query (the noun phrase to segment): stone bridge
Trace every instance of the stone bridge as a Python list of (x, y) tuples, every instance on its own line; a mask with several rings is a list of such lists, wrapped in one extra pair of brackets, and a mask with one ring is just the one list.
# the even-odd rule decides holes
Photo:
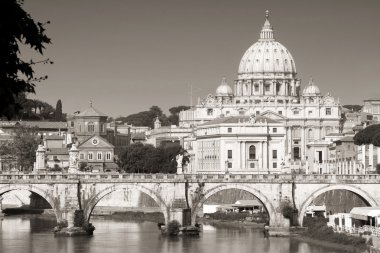
[(69, 226), (73, 226), (74, 214), (75, 210), (82, 210), (86, 221), (90, 220), (92, 211), (98, 202), (105, 196), (117, 190), (136, 189), (148, 195), (157, 202), (165, 218), (166, 223), (175, 219), (181, 223), (183, 208), (191, 207), (191, 223), (195, 223), (196, 215), (206, 200), (215, 193), (228, 189), (238, 189), (246, 191), (257, 197), (263, 204), (268, 211), (270, 227), (283, 227), (287, 225), (281, 213), (281, 204), (285, 201), (294, 202), (298, 210), (298, 220), (301, 225), (307, 208), (317, 196), (331, 190), (346, 190), (357, 194), (371, 206), (378, 206), (380, 202), (380, 175), (301, 175), (279, 174), (266, 175), (236, 174), (199, 174), (195, 175), (179, 174), (0, 174), (0, 195), (14, 190), (28, 190), (41, 196), (52, 206), (58, 221), (67, 221)]

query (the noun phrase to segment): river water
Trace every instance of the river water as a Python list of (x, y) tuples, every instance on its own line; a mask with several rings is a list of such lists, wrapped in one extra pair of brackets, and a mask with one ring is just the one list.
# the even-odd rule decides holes
[(0, 222), (0, 253), (72, 253), (76, 252), (89, 253), (146, 253), (151, 252), (174, 253), (242, 253), (246, 252), (269, 253), (340, 253), (340, 251), (332, 250), (324, 247), (313, 245), (288, 238), (274, 238), (264, 239), (263, 234), (260, 230), (248, 228), (222, 228), (204, 224), (204, 229), (199, 237), (186, 237), (170, 238), (161, 236), (156, 224), (151, 222), (134, 222), (109, 219), (92, 218), (92, 222), (96, 228), (93, 237), (55, 237), (51, 231), (55, 224), (55, 220), (42, 216), (8, 216)]

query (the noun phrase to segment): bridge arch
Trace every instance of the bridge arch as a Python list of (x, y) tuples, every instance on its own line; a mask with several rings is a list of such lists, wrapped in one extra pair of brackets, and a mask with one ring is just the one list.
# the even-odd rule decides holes
[(377, 206), (378, 204), (367, 192), (355, 186), (349, 185), (345, 185), (339, 184), (341, 185), (336, 185), (326, 186), (319, 189), (312, 193), (303, 203), (300, 207), (298, 221), (301, 226), (303, 225), (303, 220), (306, 212), (306, 208), (320, 195), (329, 191), (334, 190), (346, 190), (352, 192), (356, 194), (362, 198), (371, 206)]
[(128, 184), (116, 184), (111, 186), (104, 189), (99, 192), (88, 201), (84, 209), (84, 213), (87, 220), (89, 223), (93, 210), (97, 204), (102, 198), (111, 193), (118, 190), (123, 190), (127, 188), (140, 191), (146, 194), (152, 198), (158, 205), (160, 207), (161, 211), (163, 214), (165, 219), (165, 223), (169, 223), (169, 209), (163, 199), (153, 190), (141, 185), (137, 184), (130, 184), (126, 183)]
[(268, 213), (269, 217), (269, 225), (272, 226), (276, 226), (279, 222), (279, 218), (278, 214), (276, 210), (272, 204), (266, 196), (258, 190), (250, 186), (246, 185), (233, 183), (228, 183), (230, 184), (224, 184), (218, 185), (206, 191), (201, 199), (197, 202), (193, 204), (192, 217), (192, 224), (195, 224), (196, 216), (199, 210), (207, 199), (216, 193), (223, 190), (234, 189), (243, 190), (250, 193), (255, 196), (258, 200), (262, 202)]
[(8, 185), (1, 187), (0, 188), (0, 196), (8, 192), (20, 190), (25, 190), (31, 192), (33, 192), (37, 194), (46, 200), (52, 208), (57, 219), (57, 222), (59, 219), (57, 209), (58, 208), (55, 204), (53, 197), (49, 191), (43, 189), (32, 184), (8, 184)]

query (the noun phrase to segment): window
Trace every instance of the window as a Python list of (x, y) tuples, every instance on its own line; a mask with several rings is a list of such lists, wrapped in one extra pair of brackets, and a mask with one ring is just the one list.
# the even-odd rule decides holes
[(277, 150), (272, 150), (272, 155), (273, 159), (277, 159)]
[(88, 160), (93, 160), (93, 154), (94, 153), (90, 152), (88, 154)]
[(259, 92), (259, 87), (260, 86), (256, 85), (253, 87), (255, 88), (255, 92)]
[(102, 153), (100, 152), (97, 153), (97, 158), (98, 160), (102, 160)]
[(274, 169), (277, 168), (277, 162), (275, 162), (274, 161), (273, 166)]
[(331, 115), (331, 108), (326, 108), (326, 115)]
[(267, 84), (265, 86), (265, 91), (270, 91), (270, 86), (271, 85)]
[(308, 111), (308, 114), (311, 115), (312, 115), (312, 111)]
[(74, 121), (71, 121), (70, 123), (71, 127), (74, 127)]
[(239, 111), (239, 115), (244, 115), (245, 113), (245, 111)]
[(251, 145), (249, 148), (249, 159), (252, 159), (250, 160), (256, 159), (256, 149), (254, 145)]
[(80, 153), (80, 159), (83, 160), (84, 158), (84, 154), (82, 153)]
[(208, 116), (212, 116), (213, 114), (213, 109), (207, 109), (207, 114)]
[(57, 156), (53, 156), (53, 160), (58, 160), (58, 157)]
[(277, 128), (273, 128), (273, 133), (277, 133)]
[(232, 168), (232, 163), (230, 162), (228, 162), (228, 168)]
[(250, 167), (251, 169), (255, 168), (255, 163), (250, 163)]
[(256, 115), (259, 115), (260, 113), (260, 111), (256, 111)]
[(226, 111), (226, 115), (229, 115), (230, 113), (230, 111)]
[(299, 111), (298, 110), (294, 110), (296, 111), (293, 111), (294, 116), (295, 115), (299, 115)]
[(232, 128), (228, 128), (228, 133), (232, 133)]
[(106, 155), (106, 160), (111, 160), (111, 152), (107, 152)]
[(94, 132), (95, 131), (94, 124), (93, 122), (89, 122), (88, 125), (88, 132)]
[(228, 159), (232, 159), (232, 150), (228, 150)]
[(281, 115), (282, 115), (282, 111), (278, 111), (278, 114)]

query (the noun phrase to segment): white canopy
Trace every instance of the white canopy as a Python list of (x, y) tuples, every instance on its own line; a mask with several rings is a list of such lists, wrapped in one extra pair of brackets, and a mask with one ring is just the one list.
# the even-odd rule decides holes
[(367, 220), (369, 216), (370, 217), (379, 217), (380, 215), (380, 207), (354, 207), (351, 211), (350, 213), (352, 218), (357, 219), (363, 220)]

